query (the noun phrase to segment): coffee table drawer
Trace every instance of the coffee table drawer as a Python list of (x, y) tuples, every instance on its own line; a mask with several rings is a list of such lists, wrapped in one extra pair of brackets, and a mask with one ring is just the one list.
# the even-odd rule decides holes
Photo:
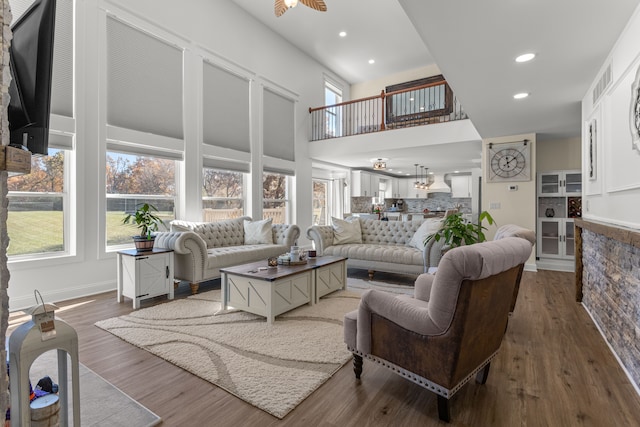
[(316, 276), (316, 283), (315, 302), (318, 302), (319, 298), (337, 290), (346, 288), (346, 261), (341, 261), (318, 268), (315, 270)]

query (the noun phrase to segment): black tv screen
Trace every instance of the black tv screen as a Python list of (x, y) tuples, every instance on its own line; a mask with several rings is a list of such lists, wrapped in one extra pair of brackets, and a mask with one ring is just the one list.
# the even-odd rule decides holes
[(10, 101), (8, 112), (11, 145), (25, 148), (35, 155), (48, 155), (48, 142), (54, 41), (56, 0), (36, 0), (32, 5), (12, 26), (13, 37), (10, 47), (10, 68), (12, 79), (9, 89)]

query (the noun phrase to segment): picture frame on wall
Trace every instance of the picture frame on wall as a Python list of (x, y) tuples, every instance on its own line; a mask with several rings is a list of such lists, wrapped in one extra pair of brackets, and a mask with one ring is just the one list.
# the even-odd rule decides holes
[(588, 139), (589, 137), (588, 146), (588, 176), (589, 180), (593, 181), (597, 180), (597, 122), (595, 118), (589, 122), (588, 131)]

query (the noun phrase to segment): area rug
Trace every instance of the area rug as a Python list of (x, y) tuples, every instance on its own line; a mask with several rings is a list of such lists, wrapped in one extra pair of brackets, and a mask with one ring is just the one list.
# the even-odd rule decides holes
[[(150, 427), (160, 424), (162, 420), (154, 413), (131, 398), (126, 394), (85, 366), (81, 363), (79, 367), (80, 409), (81, 425), (87, 427), (109, 426), (114, 427)], [(57, 352), (53, 350), (43, 354), (35, 360), (30, 369), (30, 378), (34, 387), (43, 376), (49, 376), (54, 382), (58, 384)], [(69, 360), (68, 375), (69, 425), (73, 425), (73, 406), (71, 388), (71, 369)]]
[(352, 357), (344, 345), (342, 321), (344, 314), (356, 308), (359, 301), (359, 294), (347, 291), (341, 291), (330, 294), (311, 307), (306, 305), (279, 316), (272, 325), (268, 325), (263, 317), (239, 311), (229, 311), (222, 314), (214, 315), (220, 308), (220, 290), (215, 290), (136, 311), (128, 315), (97, 322), (97, 326), (194, 374), (220, 387), (247, 402), (281, 419), (328, 379)]

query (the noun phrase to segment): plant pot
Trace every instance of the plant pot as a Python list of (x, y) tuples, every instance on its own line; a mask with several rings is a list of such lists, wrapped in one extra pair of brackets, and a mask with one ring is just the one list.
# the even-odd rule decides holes
[(133, 236), (135, 246), (138, 251), (150, 251), (153, 249), (155, 240), (155, 236), (151, 236), (148, 238), (145, 236)]

